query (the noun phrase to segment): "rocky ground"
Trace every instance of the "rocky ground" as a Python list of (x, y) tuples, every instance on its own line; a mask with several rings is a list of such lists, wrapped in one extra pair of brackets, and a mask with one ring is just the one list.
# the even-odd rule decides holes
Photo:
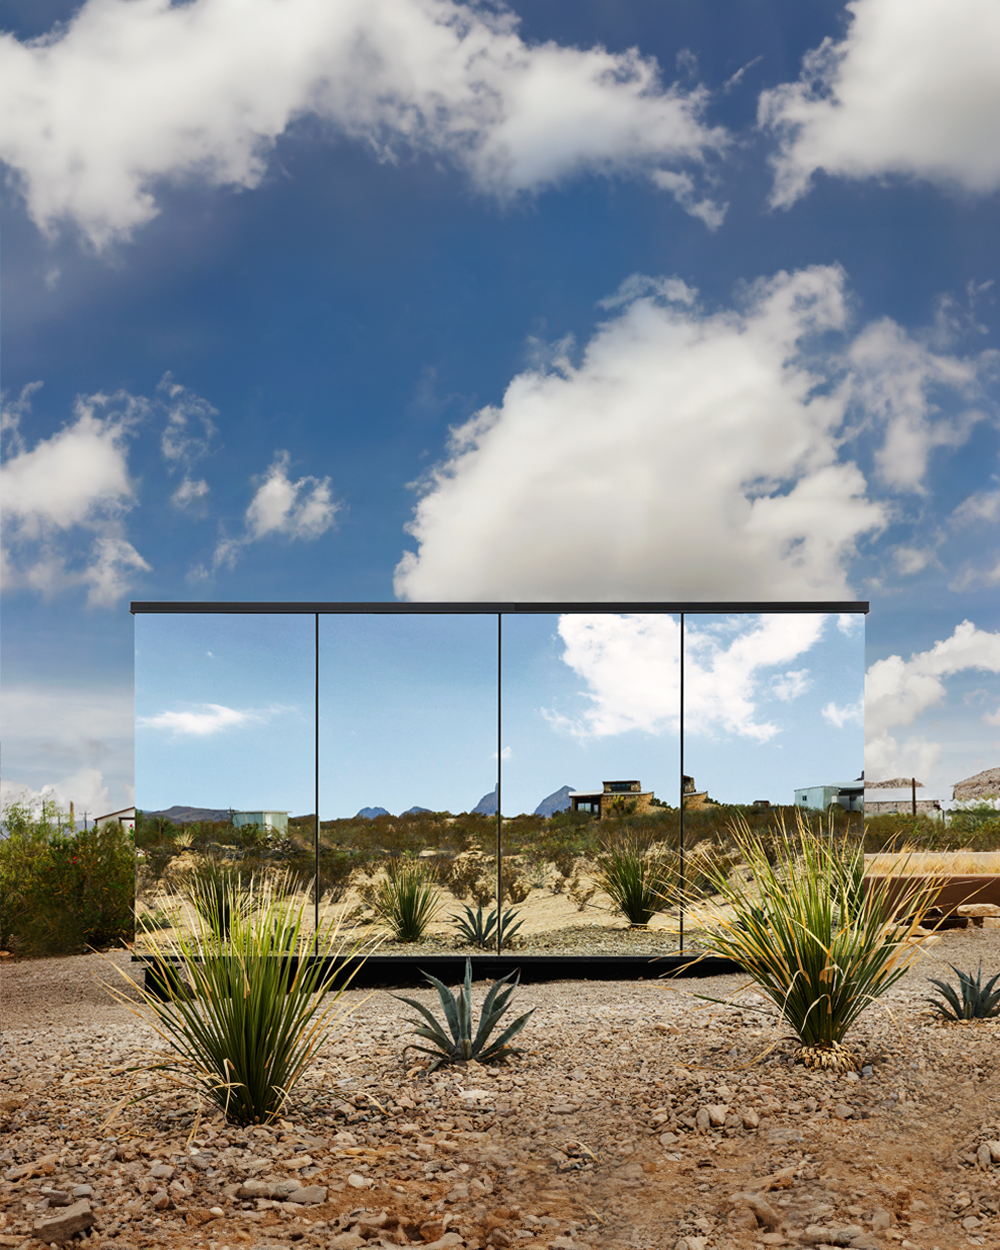
[[(996, 1060), (1000, 1022), (948, 1027), (934, 1022), (923, 1002), (929, 976), (950, 976), (947, 964), (1000, 972), (1000, 929), (947, 931), (884, 1002), (864, 1016), (852, 1039), (864, 1055), (859, 1071), (836, 1075), (805, 1070), (773, 1014), (749, 991), (722, 1008), (689, 997), (690, 992), (725, 997), (738, 989), (740, 978), (620, 984), (571, 982), (519, 987), (515, 1007), (536, 1010), (521, 1038), (526, 1053), (500, 1066), (428, 1070), (411, 1051), (404, 1059), (406, 1008), (385, 992), (348, 992), (341, 1001), (352, 1013), (296, 1089), (284, 1119), (270, 1128), (235, 1129), (216, 1113), (196, 1123), (190, 1096), (166, 1090), (122, 1111), (109, 1128), (101, 1123), (129, 1089), (128, 1065), (146, 1060), (157, 1035), (105, 994), (93, 976), (117, 976), (97, 955), (2, 964), (3, 1049), (0, 1058), (0, 1245), (32, 1250), (65, 1239), (92, 1247), (322, 1247), (334, 1250), (409, 1244), (432, 1250), (510, 1246), (518, 1249), (727, 1250), (755, 1246), (850, 1246), (857, 1250), (1000, 1246), (1000, 1083)], [(433, 1006), (433, 991), (406, 991)], [(127, 951), (112, 960), (131, 972)]]

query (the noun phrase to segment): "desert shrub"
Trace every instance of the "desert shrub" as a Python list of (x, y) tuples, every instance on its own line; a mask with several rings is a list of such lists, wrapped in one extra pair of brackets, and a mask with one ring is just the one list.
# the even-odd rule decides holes
[(337, 848), (321, 847), (319, 857), (319, 869), (318, 892), (320, 900), (326, 899), (332, 903), (340, 903), (349, 891), (355, 872), (355, 864), (350, 852)]
[[(462, 852), (443, 867), (441, 874), (441, 882), (459, 899), (465, 899), (471, 896), (483, 905), (493, 897), (493, 884), (490, 880), (490, 868), (493, 862), (479, 851)], [(482, 898), (484, 887), (488, 890), (485, 899)]]
[(918, 851), (941, 852), (962, 850), (975, 851), (1000, 850), (1000, 814), (991, 808), (954, 812), (949, 823), (918, 812), (916, 819), (912, 815), (888, 814), (866, 817), (864, 824), (864, 844), (866, 853), (876, 853), (890, 850), (902, 843)]
[(520, 865), (511, 863), (505, 859), (501, 867), (500, 887), (501, 897), (500, 902), (509, 901), (514, 904), (522, 903), (529, 897), (532, 886), (527, 876)]
[(594, 883), (586, 884), (581, 876), (577, 872), (569, 882), (567, 892), (580, 912), (584, 911), (598, 891), (598, 885)]
[[(133, 997), (108, 984), (111, 993), (142, 1016), (169, 1046), (154, 1063), (139, 1065), (129, 1071), (163, 1073), (172, 1084), (223, 1110), (229, 1122), (242, 1126), (271, 1123), (281, 1114), (294, 1087), (316, 1053), (346, 1014), (337, 1006), (343, 985), (325, 1006), (324, 997), (336, 972), (334, 956), (344, 953), (337, 927), (321, 926), (315, 960), (301, 959), (293, 966), (272, 951), (298, 951), (303, 944), (305, 902), (296, 903), (279, 881), (252, 879), (245, 908), (234, 891), (225, 909), (231, 918), (228, 932), (213, 920), (222, 913), (210, 891), (199, 902), (178, 898), (175, 903), (185, 910), (190, 933), (172, 929), (169, 949), (150, 926), (143, 936), (152, 953), (151, 965), (164, 997), (144, 989), (121, 969), (115, 969), (142, 998), (137, 1008)], [(142, 1095), (124, 1099), (103, 1127), (122, 1109), (160, 1091), (155, 1085)], [(172, 961), (177, 951), (180, 968)]]
[(52, 842), (51, 882), (48, 886), (50, 900), (57, 913), (66, 916), (69, 923), (69, 945), (77, 949), (84, 946), (103, 947), (132, 940), (134, 935), (135, 873), (134, 845), (130, 832), (117, 822), (99, 829), (59, 835)]
[[(713, 883), (731, 909), (729, 914), (702, 915), (702, 946), (708, 951), (736, 961), (800, 1039), (805, 1063), (830, 1068), (856, 1065), (857, 1059), (842, 1043), (859, 1016), (898, 980), (920, 953), (919, 945), (910, 940), (938, 890), (938, 883), (920, 884), (890, 898), (885, 889), (862, 890), (863, 847), (810, 828), (799, 811), (791, 834), (780, 819), (769, 841), (784, 848), (776, 864), (770, 861), (766, 840), (739, 819), (733, 825), (734, 840), (752, 875), (748, 882), (739, 874), (718, 874)], [(910, 916), (904, 924), (896, 921), (897, 913)]]

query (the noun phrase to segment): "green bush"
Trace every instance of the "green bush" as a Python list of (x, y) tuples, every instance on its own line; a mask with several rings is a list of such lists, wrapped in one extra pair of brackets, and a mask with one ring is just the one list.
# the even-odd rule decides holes
[(3, 813), (4, 838), (0, 839), (0, 941), (20, 954), (41, 955), (80, 951), (88, 946), (99, 947), (132, 940), (134, 932), (135, 853), (132, 835), (117, 823), (98, 830), (72, 831), (54, 803), (46, 801), (36, 813), (24, 802), (16, 801), (6, 804)]

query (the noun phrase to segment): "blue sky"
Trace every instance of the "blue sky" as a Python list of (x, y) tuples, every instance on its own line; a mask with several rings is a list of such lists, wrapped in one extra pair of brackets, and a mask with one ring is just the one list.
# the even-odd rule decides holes
[[(132, 599), (867, 600), (865, 764), (869, 778), (917, 774), (929, 795), (949, 799), (953, 782), (1000, 763), (998, 354), (1000, 15), (991, 0), (857, 0), (853, 3), (535, 0), (506, 7), (439, 0), (250, 0), (238, 10), (220, 0), (0, 0), (0, 343), (4, 412), (2, 475), (4, 782), (97, 812), (132, 800)], [(760, 681), (747, 697), (766, 720)]]

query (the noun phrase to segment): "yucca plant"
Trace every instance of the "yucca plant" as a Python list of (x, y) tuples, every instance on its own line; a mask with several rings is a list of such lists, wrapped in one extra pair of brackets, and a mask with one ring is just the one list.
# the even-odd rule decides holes
[(385, 877), (374, 889), (369, 898), (370, 904), (389, 928), (396, 941), (407, 943), (420, 941), (442, 905), (434, 874), (420, 862), (403, 860), (389, 863)]
[[(450, 917), (457, 927), (459, 935), (466, 943), (486, 949), (492, 948), (496, 943), (497, 909), (492, 910), (484, 919), (482, 904), (474, 912), (470, 905), (464, 904), (464, 915), (454, 915)], [(510, 942), (524, 921), (511, 924), (519, 913), (512, 908), (500, 912), (499, 925), (499, 943), (501, 949)]]
[(410, 1048), (435, 1056), (430, 1072), (441, 1065), (472, 1060), (483, 1063), (504, 1059), (507, 1055), (521, 1052), (507, 1043), (524, 1028), (533, 1008), (510, 1024), (496, 1040), (489, 1042), (490, 1036), (504, 1013), (519, 982), (520, 972), (511, 973), (493, 983), (484, 1000), (478, 1027), (473, 1034), (472, 1007), (472, 960), (467, 958), (464, 986), (454, 994), (438, 979), (428, 974), (424, 974), (427, 981), (437, 989), (445, 1017), (445, 1025), (441, 1024), (430, 1010), (414, 999), (401, 996), (393, 996), (417, 1010), (426, 1023), (410, 1018), (414, 1034), (433, 1043), (433, 1048), (412, 1043), (404, 1047), (404, 1056)]
[[(230, 1123), (242, 1126), (274, 1122), (313, 1056), (347, 1014), (338, 1004), (346, 982), (324, 1003), (335, 973), (334, 956), (344, 953), (336, 924), (322, 927), (315, 944), (303, 934), (305, 902), (296, 904), (287, 892), (287, 881), (252, 879), (247, 888), (247, 907), (240, 906), (233, 886), (228, 899), (229, 930), (224, 931), (219, 921), (222, 910), (212, 907), (212, 887), (204, 886), (199, 906), (182, 896), (174, 901), (185, 911), (185, 924), (176, 926), (166, 942), (149, 926), (144, 932), (159, 995), (143, 988), (121, 969), (116, 969), (142, 999), (140, 1006), (115, 986), (104, 984), (108, 991), (154, 1029), (170, 1050), (154, 1052), (154, 1062), (138, 1065), (128, 1071), (162, 1073), (167, 1083), (190, 1092), (222, 1109)], [(125, 1096), (106, 1124), (125, 1107), (159, 1091), (155, 1088), (133, 1098)], [(312, 960), (272, 954), (276, 944), (280, 951), (316, 955)]]
[(678, 864), (674, 856), (664, 848), (654, 846), (649, 838), (631, 832), (604, 842), (597, 858), (596, 883), (611, 899), (615, 909), (627, 919), (631, 927), (646, 926), (656, 913), (665, 909), (675, 895), (679, 874)]
[[(875, 885), (868, 891), (862, 889), (863, 847), (846, 848), (819, 832), (813, 832), (797, 812), (797, 831), (790, 837), (783, 824), (765, 837), (751, 831), (745, 820), (737, 819), (731, 830), (752, 880), (719, 871), (712, 884), (728, 909), (696, 917), (704, 950), (736, 961), (774, 1006), (801, 1042), (801, 1057), (808, 1066), (836, 1068), (852, 1066), (858, 1060), (843, 1040), (862, 1013), (900, 979), (920, 952), (913, 939), (924, 915), (940, 891), (940, 882), (917, 881), (910, 887)], [(779, 855), (772, 865), (768, 856), (776, 846)]]
[(1000, 989), (995, 990), (994, 986), (1000, 979), (1000, 972), (983, 987), (981, 980), (981, 961), (975, 979), (970, 972), (963, 972), (953, 965), (949, 965), (958, 978), (960, 997), (953, 986), (940, 980), (929, 978), (930, 983), (938, 988), (944, 996), (945, 1002), (929, 997), (924, 1000), (930, 1002), (940, 1018), (953, 1021), (965, 1021), (990, 1018), (1000, 1015)]
[(197, 910), (208, 925), (218, 927), (224, 936), (230, 932), (234, 914), (245, 914), (249, 901), (249, 891), (238, 870), (233, 866), (208, 858), (187, 876), (181, 889), (182, 893)]

